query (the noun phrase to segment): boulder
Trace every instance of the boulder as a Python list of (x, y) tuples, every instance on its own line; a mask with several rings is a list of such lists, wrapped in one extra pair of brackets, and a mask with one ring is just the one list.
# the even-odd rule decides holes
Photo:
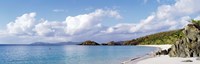
[(163, 50), (156, 52), (156, 55), (168, 55), (168, 54), (171, 49), (171, 48), (167, 50)]
[(200, 57), (199, 57), (197, 58), (195, 59), (199, 61), (200, 61)]
[(194, 62), (191, 60), (184, 60), (181, 62)]
[(172, 57), (199, 57), (200, 55), (200, 30), (196, 25), (192, 24), (188, 24), (184, 29), (182, 32), (183, 32), (184, 36), (184, 38), (182, 38), (175, 42), (176, 43), (171, 46), (171, 50), (169, 52), (169, 56)]

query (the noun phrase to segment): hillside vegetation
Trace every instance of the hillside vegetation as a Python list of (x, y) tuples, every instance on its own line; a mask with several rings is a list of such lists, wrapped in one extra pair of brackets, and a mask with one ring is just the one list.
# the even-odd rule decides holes
[(180, 29), (178, 30), (169, 31), (165, 32), (162, 32), (154, 34), (139, 38), (136, 39), (137, 42), (141, 42), (138, 44), (173, 44), (174, 43), (179, 39), (183, 38), (185, 36), (182, 31), (184, 29)]
[(179, 30), (175, 30), (163, 32), (153, 34), (138, 38), (130, 40), (115, 42), (113, 41), (105, 43), (99, 44), (93, 41), (86, 41), (78, 45), (152, 45), (167, 44), (172, 44), (174, 43), (179, 39), (183, 38), (185, 36), (182, 31), (184, 30), (182, 29), (177, 29)]

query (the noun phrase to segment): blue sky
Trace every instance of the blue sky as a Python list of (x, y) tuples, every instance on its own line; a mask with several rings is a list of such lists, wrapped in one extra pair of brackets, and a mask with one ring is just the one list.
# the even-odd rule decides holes
[(127, 40), (139, 37), (158, 32), (177, 29), (183, 28), (187, 23), (188, 25), (188, 20), (192, 19), (192, 18), (196, 19), (200, 19), (200, 9), (199, 0), (11, 0), (0, 1), (0, 44), (16, 44), (21, 43), (44, 42), (57, 42), (74, 41), (78, 41), (93, 40), (102, 43), (102, 42), (115, 41)]

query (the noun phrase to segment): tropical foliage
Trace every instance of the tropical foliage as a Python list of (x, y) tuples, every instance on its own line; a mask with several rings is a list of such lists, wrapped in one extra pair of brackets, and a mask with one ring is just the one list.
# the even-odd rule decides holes
[(132, 40), (132, 43), (135, 43), (144, 45), (145, 43), (145, 45), (149, 44), (147, 45), (152, 44), (173, 44), (174, 43), (179, 39), (184, 37), (184, 35), (182, 31), (184, 29), (178, 29), (180, 30), (175, 30), (164, 32), (162, 32), (150, 35), (142, 37), (135, 39)]

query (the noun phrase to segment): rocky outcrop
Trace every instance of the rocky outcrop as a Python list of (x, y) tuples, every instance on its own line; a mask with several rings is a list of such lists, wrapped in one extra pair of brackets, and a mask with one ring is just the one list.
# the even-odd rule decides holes
[(169, 56), (172, 57), (199, 57), (200, 55), (200, 29), (198, 25), (192, 24), (188, 24), (184, 29), (182, 32), (184, 33), (184, 37), (175, 42), (175, 44), (173, 44), (170, 51), (169, 52)]
[(163, 50), (156, 52), (156, 55), (168, 55), (170, 50), (171, 50), (171, 48), (167, 50)]
[(101, 45), (97, 43), (98, 42), (88, 40), (78, 45)]

